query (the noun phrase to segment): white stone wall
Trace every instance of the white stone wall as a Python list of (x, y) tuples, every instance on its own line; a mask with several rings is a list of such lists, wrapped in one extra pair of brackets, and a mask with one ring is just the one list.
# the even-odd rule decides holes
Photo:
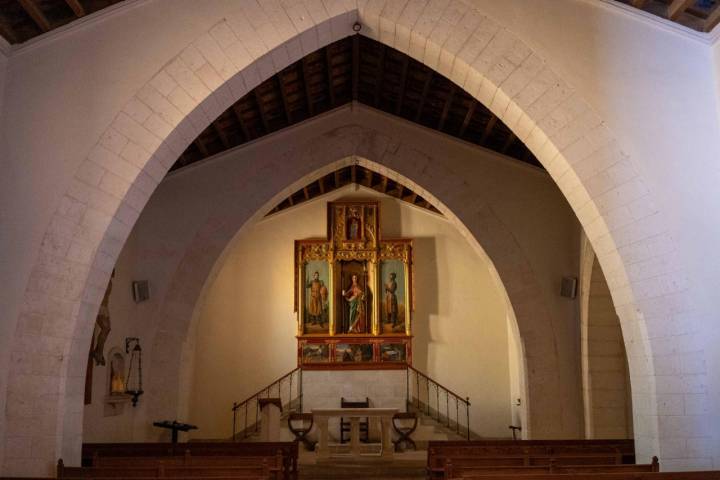
[(666, 469), (710, 467), (720, 454), (720, 360), (720, 329), (712, 314), (720, 308), (713, 286), (720, 283), (719, 260), (705, 254), (720, 238), (720, 224), (706, 220), (705, 214), (720, 209), (718, 156), (720, 149), (714, 56), (705, 36), (685, 34), (606, 2), (540, 0), (503, 2), (313, 2), (287, 7), (269, 3), (176, 0), (169, 15), (164, 2), (134, 2), (117, 14), (14, 51), (9, 62), (4, 115), (13, 119), (12, 136), (5, 126), (1, 154), (8, 174), (0, 183), (0, 217), (4, 221), (0, 246), (3, 256), (0, 299), (10, 335), (0, 338), (6, 389), (5, 473), (48, 473), (56, 456), (78, 459), (82, 420), (81, 395), (86, 345), (107, 278), (136, 218), (162, 175), (189, 142), (224, 108), (264, 78), (317, 47), (349, 33), (355, 17), (364, 24), (363, 33), (403, 50), (453, 79), (502, 118), (546, 166), (585, 228), (606, 274), (623, 330), (633, 387), (634, 431), (641, 459), (658, 452)]
[(619, 320), (615, 311), (609, 289), (596, 258), (592, 263), (591, 278), (588, 291), (586, 319), (587, 325), (583, 332), (582, 340), (586, 367), (582, 374), (586, 375), (584, 393), (586, 400), (586, 437), (591, 438), (632, 438), (632, 413), (627, 362)]

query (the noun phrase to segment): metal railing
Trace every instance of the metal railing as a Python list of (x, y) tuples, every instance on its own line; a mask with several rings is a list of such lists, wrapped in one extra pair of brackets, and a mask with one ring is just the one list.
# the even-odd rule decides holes
[(470, 414), (470, 404), (469, 397), (463, 398), (411, 366), (407, 367), (406, 399), (408, 407), (413, 407), (417, 410), (434, 419), (441, 424), (470, 440), (471, 434), (469, 418)]
[(255, 394), (240, 402), (234, 402), (232, 409), (233, 416), (232, 441), (244, 439), (253, 434), (259, 432), (261, 417), (259, 401), (262, 398), (280, 398), (284, 412), (302, 411), (302, 369), (298, 367), (273, 382)]

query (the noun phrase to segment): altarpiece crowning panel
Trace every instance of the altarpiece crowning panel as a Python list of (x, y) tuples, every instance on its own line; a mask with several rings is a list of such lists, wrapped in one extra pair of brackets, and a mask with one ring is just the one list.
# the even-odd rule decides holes
[(403, 368), (412, 361), (412, 346), (411, 321), (413, 309), (412, 254), (412, 239), (381, 239), (379, 224), (379, 203), (371, 201), (328, 202), (327, 215), (328, 236), (324, 239), (296, 240), (295, 245), (296, 276), (295, 283), (295, 305), (298, 327), (298, 365), (305, 368), (324, 369), (360, 369)]

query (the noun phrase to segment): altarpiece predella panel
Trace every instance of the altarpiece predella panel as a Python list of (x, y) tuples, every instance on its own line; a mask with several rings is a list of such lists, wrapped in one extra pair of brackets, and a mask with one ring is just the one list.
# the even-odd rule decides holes
[(295, 292), (298, 332), (298, 364), (306, 368), (328, 369), (337, 368), (403, 368), (412, 361), (412, 348), (411, 321), (413, 308), (412, 261), (412, 239), (381, 240), (379, 225), (379, 203), (371, 201), (328, 202), (328, 238), (322, 239), (296, 240), (295, 245), (296, 274)]

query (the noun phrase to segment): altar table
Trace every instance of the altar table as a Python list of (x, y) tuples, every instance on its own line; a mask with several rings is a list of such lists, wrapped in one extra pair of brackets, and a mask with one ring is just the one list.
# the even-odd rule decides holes
[(316, 449), (318, 458), (326, 458), (330, 457), (329, 442), (328, 421), (330, 417), (338, 417), (349, 418), (351, 423), (350, 452), (352, 456), (360, 456), (360, 433), (359, 426), (361, 418), (379, 418), (381, 426), (381, 457), (392, 458), (394, 451), (391, 434), (392, 417), (398, 412), (398, 408), (333, 408), (329, 409), (317, 408), (311, 410), (319, 432), (319, 441)]

